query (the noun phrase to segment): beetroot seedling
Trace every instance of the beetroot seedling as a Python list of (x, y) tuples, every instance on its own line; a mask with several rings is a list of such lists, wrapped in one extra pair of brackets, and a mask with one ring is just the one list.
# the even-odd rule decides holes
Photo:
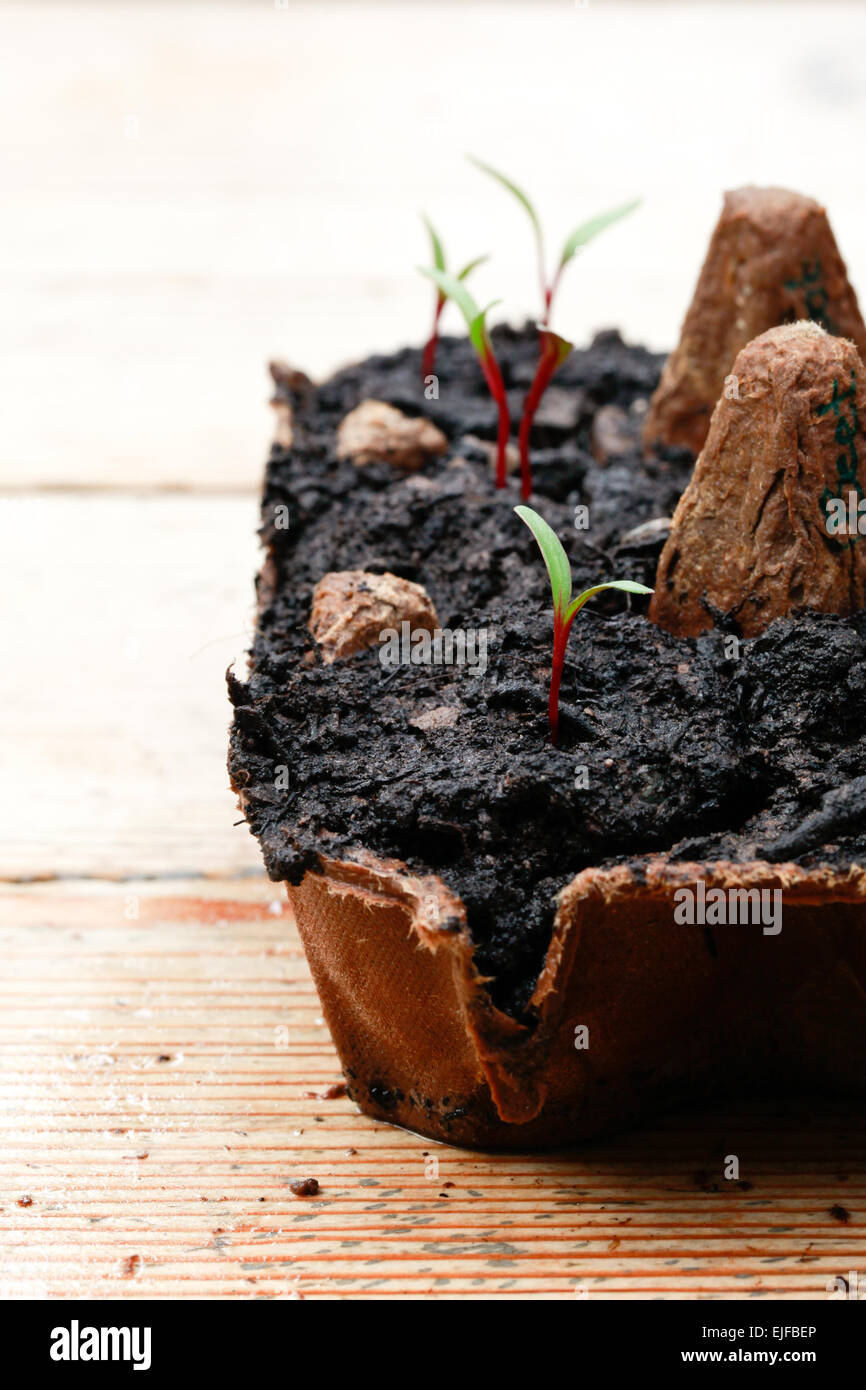
[(470, 338), (477, 353), (482, 372), (498, 410), (498, 423), (496, 473), (496, 487), (504, 487), (506, 483), (506, 451), (510, 430), (510, 420), (505, 389), (500, 369), (494, 353), (486, 323), (486, 315), (497, 301), (480, 310), (462, 281), (437, 268), (418, 267), (419, 271), (432, 280), (446, 297), (453, 300), (461, 310), (468, 326)]
[(540, 220), (530, 199), (520, 187), (494, 167), (472, 156), (468, 156), (470, 162), (501, 184), (519, 201), (529, 217), (532, 224), (535, 239), (539, 278), (544, 307), (542, 326), (546, 327), (549, 322), (553, 298), (565, 267), (584, 246), (602, 231), (627, 215), (639, 205), (641, 199), (635, 199), (594, 217), (579, 225), (566, 240), (557, 267), (552, 277), (548, 280), (544, 240)]
[(519, 201), (530, 219), (535, 238), (539, 278), (543, 302), (543, 313), (539, 334), (539, 360), (537, 370), (526, 399), (519, 432), (521, 464), (521, 495), (527, 500), (532, 491), (529, 445), (532, 422), (546, 388), (557, 369), (562, 365), (573, 345), (552, 332), (548, 327), (555, 293), (565, 268), (578, 252), (599, 233), (635, 209), (641, 200), (636, 199), (597, 216), (579, 225), (565, 241), (553, 278), (548, 280), (543, 232), (535, 207), (525, 192), (509, 178), (489, 164), (469, 156), (470, 162), (501, 184)]
[(557, 744), (559, 717), (559, 691), (569, 633), (575, 616), (590, 598), (606, 590), (618, 590), (638, 594), (651, 594), (653, 590), (632, 581), (612, 581), (591, 587), (572, 599), (572, 582), (569, 560), (559, 539), (547, 522), (531, 508), (521, 505), (513, 509), (530, 529), (542, 553), (550, 579), (554, 609), (554, 632), (553, 657), (548, 712), (552, 744)]
[(526, 397), (519, 432), (519, 443), (521, 466), (521, 496), (528, 500), (532, 491), (529, 443), (532, 423), (540, 401), (552, 377), (571, 352), (573, 344), (555, 334), (552, 330), (542, 327), (539, 331), (540, 354), (537, 370)]
[[(442, 312), (448, 298), (438, 287), (431, 334), (423, 350), (421, 370), (422, 382), (429, 376), (433, 374), (435, 369), (435, 359), (439, 336), (439, 325)], [(421, 216), (429, 234), (435, 269), (447, 273), (447, 264), (443, 244), (435, 229), (427, 217)], [(483, 254), (466, 264), (456, 277), (460, 281), (464, 281), (477, 266), (489, 258)]]

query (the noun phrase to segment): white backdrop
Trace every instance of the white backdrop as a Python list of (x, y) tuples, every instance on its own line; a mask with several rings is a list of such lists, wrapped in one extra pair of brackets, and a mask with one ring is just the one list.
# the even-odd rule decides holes
[(427, 252), (417, 210), (431, 213), (455, 258), (489, 250), (495, 258), (476, 280), (478, 295), (503, 296), (501, 314), (519, 319), (537, 309), (530, 227), (506, 196), (463, 162), (467, 149), (501, 165), (533, 192), (554, 247), (577, 220), (639, 192), (644, 209), (596, 243), (567, 273), (554, 325), (581, 342), (598, 326), (620, 325), (628, 336), (665, 348), (675, 337), (725, 188), (749, 181), (781, 183), (824, 199), (854, 279), (866, 291), (866, 166), (859, 153), (866, 109), (866, 6), (861, 3), (556, 3), (292, 3), (37, 3), (0, 5), (0, 184), (3, 188), (0, 485), (18, 487), (40, 482), (256, 487), (267, 435), (265, 358), (281, 354), (316, 374), (359, 355), (423, 338), (431, 294), (412, 268)]

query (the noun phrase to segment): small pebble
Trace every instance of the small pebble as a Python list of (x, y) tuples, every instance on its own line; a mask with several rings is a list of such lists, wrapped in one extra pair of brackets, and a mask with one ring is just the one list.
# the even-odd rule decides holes
[(291, 1180), (288, 1185), (293, 1195), (300, 1198), (308, 1197), (317, 1195), (320, 1190), (318, 1181), (314, 1178)]

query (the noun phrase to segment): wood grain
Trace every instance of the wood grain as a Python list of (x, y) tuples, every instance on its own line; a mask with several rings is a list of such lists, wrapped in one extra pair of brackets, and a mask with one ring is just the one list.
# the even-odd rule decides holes
[[(667, 1118), (654, 1127), (572, 1154), (504, 1156), (451, 1149), (362, 1117), (347, 1098), (321, 1098), (340, 1073), (293, 923), (276, 886), (246, 881), (205, 885), (180, 881), (172, 885), (47, 885), (0, 894), (0, 1296), (388, 1298), (822, 1298), (828, 1280), (863, 1266), (866, 1248), (866, 1121), (830, 1109), (742, 1110)], [(319, 1180), (319, 1196), (296, 1199), (287, 1184), (310, 1176)], [(739, 1154), (740, 1182), (723, 1179), (723, 1157)]]

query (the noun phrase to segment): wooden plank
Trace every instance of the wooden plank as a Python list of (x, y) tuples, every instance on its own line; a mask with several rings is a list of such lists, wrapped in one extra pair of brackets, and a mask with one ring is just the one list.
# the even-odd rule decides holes
[[(721, 1113), (667, 1117), (652, 1127), (569, 1154), (485, 1154), (448, 1148), (364, 1118), (347, 1098), (322, 1098), (340, 1072), (290, 914), (275, 885), (249, 879), (230, 882), (48, 884), (0, 891), (0, 1296), (387, 1298), (822, 1298), (832, 1278), (861, 1266), (866, 1253), (866, 1120), (832, 1109), (733, 1107)], [(321, 1183), (317, 1198), (295, 1199), (287, 1183), (311, 1175)], [(721, 1177), (723, 1154), (740, 1155), (741, 1182)]]
[[(280, 354), (319, 375), (344, 361), (421, 339), (428, 321), (431, 295), (412, 268), (427, 251), (416, 210), (429, 210), (455, 258), (495, 253), (476, 281), (482, 302), (505, 295), (501, 312), (518, 321), (538, 311), (529, 229), (519, 211), (463, 161), (468, 146), (530, 186), (555, 246), (582, 217), (636, 193), (646, 194), (645, 209), (599, 244), (564, 280), (558, 312), (562, 331), (580, 340), (611, 323), (661, 349), (674, 342), (724, 189), (750, 179), (786, 183), (827, 201), (856, 286), (866, 286), (866, 173), (840, 132), (860, 128), (864, 93), (850, 58), (866, 44), (866, 8), (825, 0), (815, 23), (791, 24), (775, 4), (677, 6), (669, 17), (655, 5), (469, 4), (273, 3), (97, 3), (3, 4), (0, 158), (4, 213), (0, 268), (0, 378), (4, 382), (0, 485), (90, 484), (256, 488), (267, 431), (265, 359)], [(731, 125), (730, 73), (743, 120)]]
[(250, 498), (22, 495), (6, 498), (0, 511), (0, 544), (7, 572), (16, 582), (3, 585), (1, 600), (8, 655), (0, 675), (0, 695), (7, 734), (0, 749), (0, 773), (5, 793), (0, 806), (0, 878), (43, 877), (54, 874), (116, 876), (172, 873), (222, 875), (262, 871), (258, 849), (245, 827), (232, 828), (239, 816), (225, 769), (229, 712), (224, 670), (235, 660), (243, 672), (252, 623), (253, 577), (258, 558), (256, 501)]

